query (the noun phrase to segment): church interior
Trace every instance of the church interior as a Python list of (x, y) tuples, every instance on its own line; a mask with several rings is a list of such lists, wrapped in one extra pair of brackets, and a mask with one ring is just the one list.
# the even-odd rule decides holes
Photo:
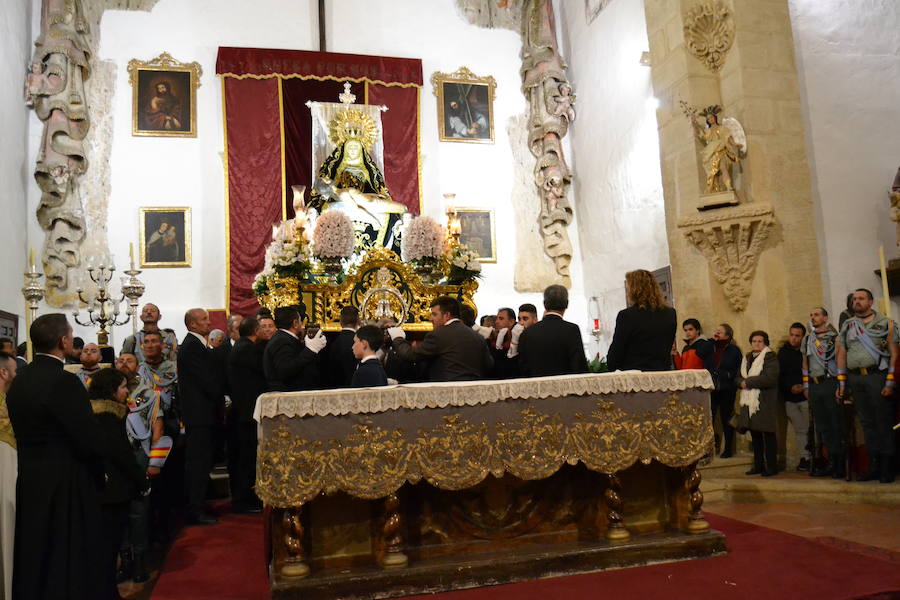
[[(6, 258), (0, 262), (0, 335), (21, 350), (18, 379), (43, 353), (34, 325), (53, 312), (67, 315), (72, 335), (100, 351), (98, 364), (116, 367), (127, 353), (139, 363), (149, 320), (180, 372), (187, 341), (238, 340), (239, 317), (271, 320), (280, 332), (292, 328), (282, 309), (298, 310), (300, 347), (324, 357), (347, 326), (347, 307), (358, 316), (348, 343), (364, 343), (361, 325), (375, 325), (401, 358), (422, 354), (451, 321), (434, 322), (449, 297), (458, 319), (483, 336), (494, 362), (524, 365), (538, 340), (520, 315), (555, 313), (579, 331), (582, 369), (516, 368), (492, 377), (435, 376), (432, 361), (406, 380), (389, 372), (387, 387), (316, 385), (262, 387), (233, 431), (227, 372), (208, 446), (217, 444), (207, 492), (217, 524), (190, 514), (159, 541), (150, 530), (144, 577), (118, 577), (116, 596), (94, 596), (69, 581), (66, 598), (192, 599), (335, 598), (589, 598), (604, 588), (621, 598), (900, 598), (899, 475), (900, 413), (893, 385), (900, 287), (900, 2), (893, 0), (5, 0), (0, 15), (0, 201)], [(19, 574), (24, 548), (25, 458), (14, 454), (1, 455), (0, 600), (45, 597)], [(677, 322), (661, 368), (622, 365), (622, 339), (636, 292), (634, 273), (644, 273)], [(245, 429), (252, 438), (252, 510), (228, 512), (235, 494), (231, 445)], [(774, 378), (772, 397), (739, 387), (765, 372), (763, 355), (794, 348), (797, 381)], [(0, 447), (32, 452), (15, 427), (23, 412), (0, 404)], [(720, 332), (741, 349), (720, 408)], [(164, 437), (173, 448), (192, 441), (187, 413)], [(147, 514), (159, 508), (152, 488), (168, 485), (164, 465), (149, 476)], [(826, 327), (838, 341), (817, 372), (818, 336)], [(17, 384), (0, 356), (0, 396), (14, 399)], [(881, 376), (870, 413), (855, 386)], [(680, 363), (702, 340), (710, 354), (691, 367)], [(810, 389), (828, 384), (830, 401), (817, 405)], [(771, 427), (753, 419), (771, 401)], [(875, 343), (870, 317), (885, 324)], [(209, 317), (200, 335), (195, 310)], [(118, 570), (135, 558), (120, 551)], [(550, 291), (566, 294), (560, 309)]]

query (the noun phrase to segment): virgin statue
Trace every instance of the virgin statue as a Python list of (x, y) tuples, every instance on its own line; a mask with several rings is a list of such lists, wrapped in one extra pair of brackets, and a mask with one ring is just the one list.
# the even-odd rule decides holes
[(329, 138), (335, 146), (318, 170), (311, 194), (311, 205), (320, 212), (337, 209), (346, 212), (354, 222), (357, 232), (358, 244), (366, 246), (377, 244), (390, 247), (396, 244), (395, 226), (402, 222), (402, 215), (408, 211), (405, 206), (392, 200), (382, 173), (369, 152), (377, 133), (377, 126), (372, 118), (360, 111), (348, 108), (339, 111), (329, 124)]

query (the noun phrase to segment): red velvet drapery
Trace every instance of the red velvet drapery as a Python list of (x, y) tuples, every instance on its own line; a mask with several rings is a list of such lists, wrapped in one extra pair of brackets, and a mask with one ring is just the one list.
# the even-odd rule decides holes
[(383, 114), (385, 179), (394, 200), (406, 205), (413, 214), (420, 213), (419, 93), (422, 83), (421, 60), (305, 51), (220, 47), (217, 61), (217, 73), (223, 77), (223, 104), (227, 158), (226, 189), (228, 208), (227, 287), (229, 312), (251, 314), (258, 306), (251, 290), (254, 277), (263, 268), (265, 247), (270, 240), (272, 224), (293, 215), (291, 186), (301, 184), (311, 188), (315, 168), (311, 163), (311, 120), (306, 101), (336, 101), (345, 81), (351, 82), (358, 101), (385, 105), (390, 109)]

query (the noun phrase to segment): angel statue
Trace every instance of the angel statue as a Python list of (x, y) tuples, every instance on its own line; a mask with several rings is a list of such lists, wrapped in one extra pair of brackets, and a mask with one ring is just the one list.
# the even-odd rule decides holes
[(339, 111), (329, 123), (329, 138), (335, 147), (319, 168), (311, 194), (310, 205), (320, 212), (335, 209), (345, 211), (356, 226), (358, 239), (366, 245), (378, 244), (390, 247), (394, 245), (394, 226), (408, 210), (405, 206), (392, 200), (382, 173), (369, 152), (377, 136), (377, 126), (372, 118), (361, 111), (349, 107)]
[(733, 175), (735, 166), (746, 156), (747, 146), (745, 133), (740, 123), (731, 116), (720, 120), (721, 106), (711, 105), (699, 112), (682, 101), (681, 104), (686, 116), (690, 119), (696, 135), (704, 146), (701, 156), (706, 177), (706, 194), (734, 191)]

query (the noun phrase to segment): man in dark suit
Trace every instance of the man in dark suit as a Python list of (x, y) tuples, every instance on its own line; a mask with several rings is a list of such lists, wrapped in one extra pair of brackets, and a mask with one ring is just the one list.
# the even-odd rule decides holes
[(564, 320), (563, 315), (568, 306), (568, 290), (562, 285), (551, 285), (545, 289), (543, 301), (545, 310), (544, 319), (527, 328), (521, 333), (518, 344), (519, 360), (519, 369), (522, 376), (532, 377), (584, 373), (588, 370), (580, 328), (575, 324)]
[(277, 331), (267, 343), (264, 353), (263, 365), (268, 391), (302, 391), (320, 388), (318, 353), (325, 347), (327, 342), (321, 330), (312, 338), (305, 336), (306, 315), (301, 315), (295, 307), (278, 307), (274, 314)]
[(353, 353), (354, 338), (356, 331), (359, 327), (359, 310), (352, 306), (346, 306), (341, 309), (340, 318), (341, 332), (329, 341), (326, 351), (330, 377), (330, 385), (336, 388), (349, 387), (358, 362)]
[(102, 438), (84, 386), (77, 376), (64, 370), (65, 357), (72, 344), (72, 329), (62, 313), (39, 316), (31, 326), (30, 333), (35, 355), (33, 362), (21, 368), (8, 390), (7, 405), (18, 448), (18, 478), (16, 488), (16, 518), (12, 598), (58, 598), (91, 600), (103, 597), (101, 563), (96, 559), (101, 543), (100, 487), (103, 483)]
[(178, 384), (186, 436), (185, 482), (188, 498), (188, 519), (190, 523), (208, 525), (218, 523), (217, 518), (204, 509), (210, 471), (213, 465), (213, 437), (217, 406), (222, 397), (222, 388), (211, 351), (206, 343), (210, 329), (208, 311), (197, 308), (187, 311), (184, 321), (188, 332), (179, 349), (177, 356)]
[(421, 343), (414, 347), (406, 341), (404, 331), (399, 327), (389, 328), (392, 345), (398, 356), (406, 361), (428, 361), (428, 380), (433, 382), (442, 381), (466, 381), (486, 379), (494, 364), (484, 339), (460, 320), (460, 304), (456, 299), (446, 296), (440, 296), (431, 304), (431, 320), (434, 330), (427, 334)]
[(384, 386), (388, 383), (385, 371), (376, 354), (384, 342), (384, 335), (380, 328), (373, 325), (367, 325), (362, 327), (355, 333), (352, 351), (354, 358), (360, 362), (352, 375), (351, 388)]
[(231, 415), (235, 430), (235, 460), (234, 479), (231, 483), (232, 502), (235, 512), (244, 513), (261, 513), (261, 503), (252, 490), (256, 475), (255, 470), (257, 443), (257, 428), (253, 416), (258, 396), (266, 391), (266, 382), (263, 370), (263, 354), (264, 346), (258, 338), (259, 323), (255, 317), (246, 317), (239, 326), (239, 338), (230, 352), (228, 372), (232, 402)]

